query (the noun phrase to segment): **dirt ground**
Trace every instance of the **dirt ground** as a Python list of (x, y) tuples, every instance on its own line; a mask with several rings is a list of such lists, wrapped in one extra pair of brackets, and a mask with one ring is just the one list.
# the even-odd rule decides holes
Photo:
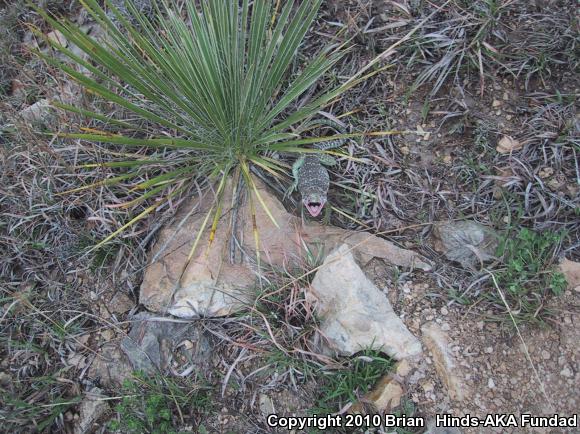
[[(580, 29), (574, 1), (479, 0), (475, 1), (363, 0), (323, 2), (316, 24), (304, 41), (299, 60), (310, 58), (322, 47), (349, 39), (352, 49), (319, 85), (321, 89), (346, 80), (394, 43), (404, 40), (379, 66), (391, 65), (326, 108), (352, 131), (400, 130), (408, 133), (352, 140), (347, 147), (351, 156), (365, 158), (366, 164), (345, 160), (332, 169), (331, 203), (345, 212), (324, 217), (326, 224), (375, 232), (391, 231), (385, 239), (420, 253), (434, 264), (432, 272), (405, 272), (375, 261), (366, 270), (413, 334), (421, 338), (425, 325), (436, 324), (448, 337), (462, 396), (450, 396), (429, 350), (405, 374), (402, 412), (431, 419), (437, 414), (472, 415), (502, 414), (575, 415), (580, 407), (580, 288), (569, 287), (555, 296), (544, 276), (552, 276), (562, 258), (580, 263), (580, 120), (577, 111), (580, 88)], [(147, 411), (160, 415), (167, 407), (173, 432), (269, 433), (264, 416), (271, 404), (280, 414), (307, 414), (320, 403), (325, 371), (343, 362), (308, 353), (308, 340), (318, 325), (306, 301), (300, 299), (302, 279), (275, 300), (262, 300), (269, 311), (288, 316), (288, 303), (300, 298), (295, 316), (272, 331), (250, 314), (227, 318), (192, 321), (190, 326), (206, 347), (199, 371), (179, 377), (181, 359), (160, 379), (115, 385), (92, 366), (130, 331), (132, 315), (144, 310), (137, 301), (148, 254), (159, 229), (177, 212), (180, 200), (139, 223), (109, 247), (86, 255), (86, 250), (128, 220), (129, 212), (116, 206), (135, 197), (129, 185), (106, 186), (73, 194), (59, 194), (118, 172), (109, 169), (79, 170), (80, 163), (109, 161), (119, 149), (42, 134), (82, 126), (81, 117), (42, 109), (45, 100), (60, 97), (76, 98), (75, 103), (91, 109), (94, 100), (30, 51), (35, 47), (46, 48), (24, 23), (34, 24), (45, 35), (52, 29), (22, 2), (0, 2), (0, 312), (0, 432), (129, 432), (128, 424), (115, 430), (110, 421), (147, 420)], [(526, 295), (509, 299), (518, 321), (516, 329), (489, 276), (505, 276), (510, 265), (505, 257), (471, 269), (451, 261), (434, 246), (432, 224), (448, 220), (473, 220), (491, 228), (505, 238), (514, 240), (522, 228), (557, 237), (538, 258), (539, 266), (522, 285)], [(75, 1), (41, 1), (40, 6), (66, 16), (91, 30), (91, 21)], [(103, 408), (89, 429), (78, 431), (87, 394), (97, 388)], [(580, 432), (576, 429), (462, 428), (462, 433)], [(270, 339), (271, 335), (288, 348), (306, 351), (292, 361), (281, 357)], [(131, 432), (171, 432), (167, 425), (149, 426)], [(184, 341), (183, 348), (196, 349), (200, 342)], [(130, 211), (138, 214), (149, 205), (146, 201)], [(337, 413), (347, 403), (343, 398), (332, 410)], [(151, 401), (130, 400), (136, 396), (153, 397)], [(416, 25), (419, 30), (403, 40)], [(353, 391), (359, 399), (366, 390)], [(294, 211), (293, 200), (284, 203)]]

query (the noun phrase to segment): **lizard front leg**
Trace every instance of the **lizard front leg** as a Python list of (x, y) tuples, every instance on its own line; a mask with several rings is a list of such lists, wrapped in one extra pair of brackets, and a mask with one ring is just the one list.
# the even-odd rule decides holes
[(293, 163), (292, 170), (293, 178), (294, 180), (290, 187), (286, 191), (283, 197), (283, 199), (285, 199), (293, 192), (297, 189), (299, 177), (299, 173), (300, 169), (304, 163), (306, 157), (302, 156), (301, 156)]

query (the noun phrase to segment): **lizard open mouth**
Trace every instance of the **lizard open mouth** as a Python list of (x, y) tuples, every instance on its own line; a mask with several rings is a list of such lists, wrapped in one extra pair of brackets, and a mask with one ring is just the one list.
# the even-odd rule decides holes
[(324, 205), (324, 203), (318, 202), (309, 202), (305, 204), (305, 205), (307, 209), (312, 217), (317, 217), (320, 213), (321, 212)]

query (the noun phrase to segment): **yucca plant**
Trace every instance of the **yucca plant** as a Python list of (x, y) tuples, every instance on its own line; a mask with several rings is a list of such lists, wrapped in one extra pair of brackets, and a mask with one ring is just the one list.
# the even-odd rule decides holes
[(157, 197), (157, 201), (94, 247), (100, 246), (155, 210), (160, 204), (187, 190), (187, 181), (194, 176), (206, 176), (217, 185), (216, 202), (213, 207), (215, 232), (227, 176), (241, 176), (257, 200), (264, 205), (250, 175), (251, 164), (257, 166), (277, 177), (286, 170), (279, 161), (269, 156), (271, 152), (317, 152), (308, 147), (310, 143), (354, 136), (347, 134), (324, 137), (305, 137), (300, 135), (300, 125), (312, 125), (312, 120), (321, 109), (345, 91), (368, 77), (358, 77), (312, 97), (308, 103), (299, 106), (297, 102), (344, 54), (343, 46), (326, 47), (290, 77), (291, 69), (306, 33), (314, 21), (323, 0), (288, 1), (254, 0), (202, 0), (196, 1), (152, 0), (154, 16), (144, 15), (128, 0), (123, 12), (105, 0), (106, 11), (94, 0), (80, 0), (84, 7), (105, 32), (105, 37), (97, 40), (86, 34), (74, 23), (37, 10), (50, 24), (87, 55), (87, 61), (56, 41), (45, 38), (53, 47), (88, 73), (84, 74), (56, 57), (37, 53), (79, 83), (91, 94), (132, 114), (131, 119), (113, 119), (103, 114), (56, 102), (55, 106), (84, 116), (90, 120), (105, 122), (110, 130), (60, 134), (66, 138), (134, 147), (171, 148), (186, 152), (187, 158), (160, 160), (156, 158), (103, 163), (109, 167), (127, 167), (127, 173), (76, 189), (80, 190), (100, 185), (124, 182), (164, 163), (175, 166), (161, 174), (151, 174), (148, 180), (136, 186), (144, 193), (137, 201)]

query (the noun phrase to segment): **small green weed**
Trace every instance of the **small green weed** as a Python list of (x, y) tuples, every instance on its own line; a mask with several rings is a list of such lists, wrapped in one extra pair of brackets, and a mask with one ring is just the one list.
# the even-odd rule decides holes
[(169, 378), (151, 377), (141, 372), (135, 372), (133, 378), (124, 381), (122, 391), (123, 397), (115, 407), (116, 417), (109, 422), (109, 428), (113, 431), (127, 433), (175, 433), (180, 432), (176, 427), (185, 423), (196, 426), (199, 424), (199, 417), (209, 409), (209, 397), (207, 387), (200, 387), (196, 384), (181, 385)]
[[(498, 248), (498, 256), (503, 256), (504, 268), (496, 273), (496, 277), (498, 284), (503, 290), (508, 303), (515, 319), (533, 321), (541, 320), (541, 316), (546, 298), (549, 294), (560, 295), (566, 286), (566, 282), (562, 274), (554, 270), (553, 261), (555, 249), (564, 237), (564, 233), (538, 233), (522, 227), (515, 237), (507, 235), (502, 239)], [(494, 292), (491, 298), (503, 304), (499, 295)]]

